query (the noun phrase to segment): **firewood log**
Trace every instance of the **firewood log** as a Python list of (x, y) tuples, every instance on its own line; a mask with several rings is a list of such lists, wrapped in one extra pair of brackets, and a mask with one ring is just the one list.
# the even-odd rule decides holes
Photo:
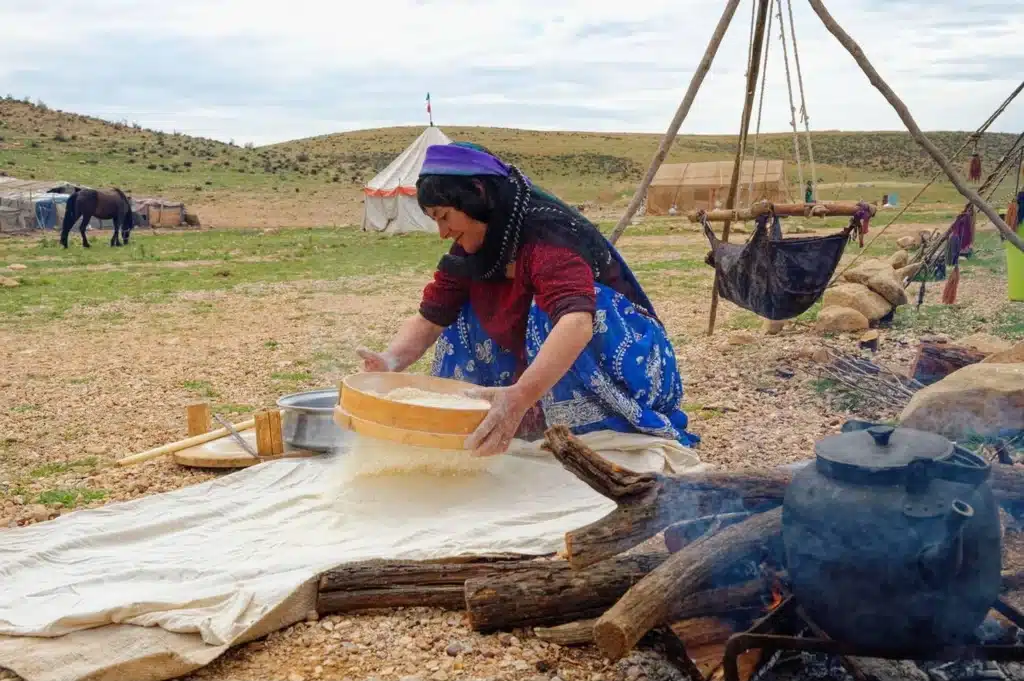
[(465, 603), (471, 628), (478, 631), (487, 632), (523, 626), (549, 626), (599, 616), (633, 585), (663, 562), (669, 555), (664, 552), (617, 556), (585, 570), (575, 570), (566, 561), (553, 561), (525, 569), (472, 577), (465, 582)]
[(988, 355), (972, 348), (943, 343), (929, 342), (922, 342), (918, 348), (911, 370), (911, 376), (917, 381), (926, 386), (935, 383), (961, 368), (979, 362)]
[(711, 472), (671, 476), (654, 473), (635, 473), (610, 462), (583, 445), (565, 426), (553, 426), (546, 431), (544, 448), (551, 452), (563, 466), (599, 493), (615, 501), (618, 507), (603, 518), (582, 528), (568, 532), (565, 539), (569, 563), (575, 568), (582, 568), (623, 552), (652, 537), (674, 522), (730, 512), (761, 512), (779, 505), (790, 478), (789, 472), (763, 470), (747, 473)]
[(594, 628), (595, 641), (603, 653), (612, 660), (618, 660), (649, 631), (670, 618), (674, 603), (697, 590), (700, 585), (708, 583), (715, 574), (742, 560), (766, 560), (773, 554), (772, 562), (777, 562), (781, 554), (781, 507), (753, 516), (718, 533), (698, 540), (676, 553), (638, 582), (603, 615), (599, 618)]

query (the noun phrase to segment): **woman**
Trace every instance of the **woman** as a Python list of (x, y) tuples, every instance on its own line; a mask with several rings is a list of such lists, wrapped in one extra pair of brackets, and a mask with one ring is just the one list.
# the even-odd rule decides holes
[(418, 204), (438, 225), (441, 237), (455, 242), (424, 290), (419, 312), (405, 322), (384, 354), (358, 350), (367, 371), (402, 371), (419, 359), (433, 343), (437, 344), (432, 374), (483, 386), (470, 392), (491, 402), (489, 414), (467, 441), (467, 447), (482, 457), (505, 452), (514, 436), (532, 437), (547, 424), (562, 423), (578, 434), (599, 430), (647, 433), (694, 446), (700, 439), (686, 431), (688, 418), (678, 407), (683, 393), (673, 348), (647, 297), (620, 255), (591, 222), (565, 204), (534, 186), (522, 172), (474, 144), (456, 143), (428, 147), (417, 185)]

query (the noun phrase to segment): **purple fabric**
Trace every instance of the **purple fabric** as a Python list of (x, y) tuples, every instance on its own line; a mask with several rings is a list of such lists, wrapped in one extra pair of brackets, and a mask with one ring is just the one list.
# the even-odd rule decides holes
[(507, 166), (495, 157), (483, 151), (457, 143), (443, 145), (432, 145), (427, 148), (423, 165), (419, 175), (462, 175), (466, 176), (481, 175), (495, 175), (508, 178), (510, 172)]

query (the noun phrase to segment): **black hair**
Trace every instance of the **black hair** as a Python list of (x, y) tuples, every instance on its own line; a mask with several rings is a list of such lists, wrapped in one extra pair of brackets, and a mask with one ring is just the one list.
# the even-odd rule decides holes
[(450, 207), (465, 213), (474, 220), (489, 224), (495, 213), (495, 198), (498, 194), (498, 188), (493, 178), (484, 176), (424, 175), (417, 180), (417, 200), (421, 210), (431, 207)]

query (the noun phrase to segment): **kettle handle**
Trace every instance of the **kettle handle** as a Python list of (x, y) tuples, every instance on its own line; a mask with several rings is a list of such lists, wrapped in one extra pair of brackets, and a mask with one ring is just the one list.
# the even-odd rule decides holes
[(911, 493), (923, 491), (931, 479), (940, 479), (951, 482), (966, 484), (976, 487), (988, 480), (991, 470), (991, 465), (981, 457), (954, 443), (954, 453), (949, 459), (940, 461), (932, 459), (917, 459), (908, 464), (906, 480), (906, 490)]

